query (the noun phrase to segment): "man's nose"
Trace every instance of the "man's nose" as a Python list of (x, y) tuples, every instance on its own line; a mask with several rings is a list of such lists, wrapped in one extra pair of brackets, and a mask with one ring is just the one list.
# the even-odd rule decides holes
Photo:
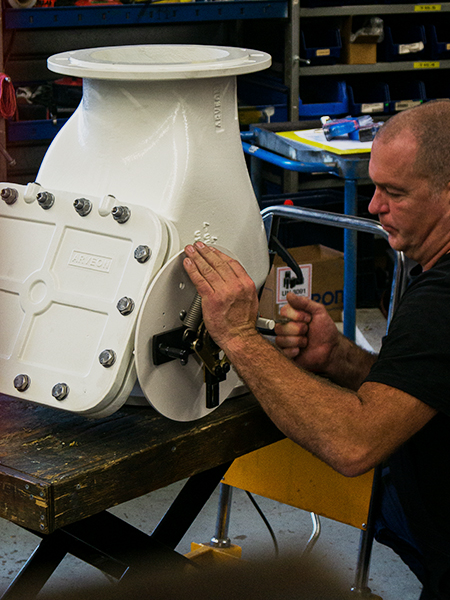
[(376, 188), (368, 207), (369, 212), (374, 215), (379, 214), (386, 211), (386, 204), (383, 200), (382, 193)]

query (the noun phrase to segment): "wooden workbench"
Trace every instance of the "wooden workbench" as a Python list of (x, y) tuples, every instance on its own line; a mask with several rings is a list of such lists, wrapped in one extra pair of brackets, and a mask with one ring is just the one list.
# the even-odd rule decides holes
[(126, 406), (111, 416), (95, 420), (0, 395), (0, 516), (22, 526), (42, 534), (47, 534), (118, 504), (230, 461), (251, 451), (281, 439), (282, 435), (265, 415), (255, 400), (249, 394), (228, 401), (204, 419), (189, 423), (181, 423), (168, 420), (149, 407)]
[[(186, 559), (174, 550), (235, 458), (284, 438), (249, 393), (225, 402), (208, 416), (196, 422), (184, 423), (170, 421), (149, 407), (126, 406), (111, 416), (101, 419), (91, 419), (0, 395), (0, 516), (36, 533), (42, 540), (3, 596), (2, 600), (33, 600), (68, 552), (121, 581), (147, 576), (152, 569), (158, 571), (162, 568), (185, 568)], [(186, 483), (150, 536), (106, 511), (111, 507), (186, 478)]]

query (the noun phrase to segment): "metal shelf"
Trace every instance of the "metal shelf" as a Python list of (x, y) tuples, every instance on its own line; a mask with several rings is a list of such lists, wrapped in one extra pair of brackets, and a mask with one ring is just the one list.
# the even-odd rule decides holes
[(56, 119), (56, 122), (50, 119), (29, 121), (6, 121), (7, 141), (10, 142), (19, 142), (35, 140), (51, 140), (58, 132), (67, 121), (68, 119), (64, 118)]
[(322, 66), (316, 66), (302, 67), (299, 69), (301, 77), (307, 76), (330, 75), (345, 75), (367, 73), (398, 72), (403, 71), (415, 71), (420, 72), (431, 70), (450, 69), (450, 60), (443, 60), (441, 61), (415, 61), (381, 63), (356, 65), (339, 64)]
[(416, 12), (425, 13), (429, 13), (450, 12), (450, 3), (442, 3), (440, 4), (378, 4), (347, 6), (329, 6), (310, 8), (300, 8), (300, 17), (315, 17), (338, 16), (373, 15), (394, 14), (407, 14)]
[(126, 5), (76, 7), (72, 6), (55, 8), (4, 9), (4, 25), (6, 29), (46, 28), (55, 27), (82, 27), (124, 25), (165, 24), (180, 22), (194, 22), (224, 20), (288, 18), (288, 0), (273, 0), (269, 1), (255, 0), (236, 0), (219, 2), (186, 2), (159, 4), (145, 2)]

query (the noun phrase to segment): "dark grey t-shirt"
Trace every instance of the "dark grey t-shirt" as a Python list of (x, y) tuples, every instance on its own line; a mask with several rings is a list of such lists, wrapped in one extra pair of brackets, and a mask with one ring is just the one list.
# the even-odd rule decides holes
[(403, 391), (426, 403), (439, 411), (433, 419), (389, 458), (391, 476), (416, 539), (430, 557), (430, 567), (439, 570), (441, 581), (444, 573), (450, 573), (450, 328), (450, 255), (444, 255), (432, 268), (416, 277), (409, 286), (402, 298), (392, 320), (388, 334), (384, 339), (379, 357), (366, 380), (385, 384)]

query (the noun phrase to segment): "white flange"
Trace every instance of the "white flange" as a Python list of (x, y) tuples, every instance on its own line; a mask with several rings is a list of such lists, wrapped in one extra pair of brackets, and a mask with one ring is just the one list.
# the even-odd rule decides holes
[(53, 71), (71, 76), (95, 79), (116, 79), (125, 80), (205, 78), (236, 75), (258, 71), (270, 67), (271, 57), (267, 53), (243, 48), (193, 45), (135, 45), (130, 46), (93, 48), (64, 52), (51, 56), (48, 60), (48, 68)]

